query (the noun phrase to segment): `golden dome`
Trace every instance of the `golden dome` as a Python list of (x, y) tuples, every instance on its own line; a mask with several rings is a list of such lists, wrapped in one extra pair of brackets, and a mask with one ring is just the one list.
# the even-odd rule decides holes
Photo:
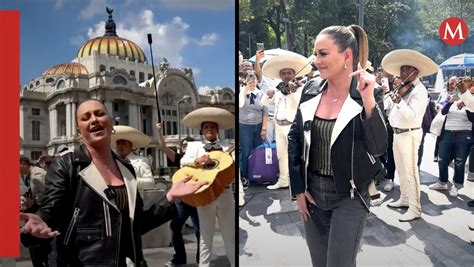
[(48, 75), (56, 75), (66, 73), (78, 74), (83, 74), (88, 75), (88, 72), (84, 65), (83, 65), (79, 63), (66, 63), (62, 64), (59, 64), (49, 68), (45, 71), (43, 72), (43, 76)]
[(147, 61), (143, 51), (137, 44), (133, 42), (126, 39), (115, 36), (109, 36), (105, 35), (103, 36), (94, 38), (84, 43), (78, 51), (77, 56), (79, 58), (88, 56), (92, 55), (93, 51), (98, 51), (99, 54), (116, 55), (123, 59), (127, 58), (133, 61), (138, 60), (138, 62), (143, 63)]

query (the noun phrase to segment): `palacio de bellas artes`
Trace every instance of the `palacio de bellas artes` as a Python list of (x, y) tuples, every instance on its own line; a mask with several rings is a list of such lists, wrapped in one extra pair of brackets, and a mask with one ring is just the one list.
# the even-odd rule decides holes
[[(183, 117), (191, 111), (204, 106), (212, 106), (227, 109), (234, 114), (235, 108), (235, 94), (233, 89), (226, 87), (199, 94), (194, 80), (192, 68), (174, 68), (165, 57), (155, 67), (156, 74), (154, 78), (152, 65), (145, 55), (143, 49), (134, 42), (120, 37), (110, 12), (105, 24), (105, 34), (91, 39), (78, 48), (75, 58), (70, 62), (57, 64), (47, 69), (38, 77), (21, 86), (20, 93), (20, 153), (34, 160), (44, 154), (54, 155), (59, 145), (65, 145), (71, 149), (80, 142), (76, 134), (75, 112), (79, 102), (89, 99), (97, 99), (104, 102), (107, 109), (111, 114), (115, 125), (130, 125), (154, 139), (149, 146), (139, 151), (140, 155), (149, 158), (152, 168), (158, 173), (166, 171), (167, 163), (166, 156), (159, 148), (158, 135), (155, 125), (158, 120), (155, 93), (155, 80), (161, 112), (165, 140), (168, 146), (178, 147), (179, 141), (188, 136), (199, 139), (199, 131), (188, 128), (180, 124)], [(232, 144), (235, 135), (234, 129), (220, 132), (221, 138), (228, 139)]]

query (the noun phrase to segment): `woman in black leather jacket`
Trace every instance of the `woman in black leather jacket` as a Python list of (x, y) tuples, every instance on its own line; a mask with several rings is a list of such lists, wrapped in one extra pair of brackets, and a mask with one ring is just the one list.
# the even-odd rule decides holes
[(309, 248), (313, 266), (355, 266), (356, 257), (369, 209), (368, 184), (383, 167), (375, 158), (385, 152), (387, 144), (387, 133), (380, 106), (382, 95), (381, 90), (375, 90), (375, 77), (364, 70), (367, 66), (368, 47), (366, 34), (360, 26), (353, 25), (348, 27), (340, 26), (332, 26), (325, 29), (317, 36), (315, 44), (316, 64), (320, 72), (321, 79), (314, 79), (305, 85), (296, 117), (289, 133), (289, 160), (291, 191), (296, 197), (299, 210), (304, 221), (307, 244)]
[(49, 266), (126, 266), (126, 257), (137, 266), (146, 266), (142, 252), (141, 235), (169, 220), (175, 215), (176, 211), (172, 202), (177, 198), (194, 192), (205, 183), (201, 182), (194, 184), (182, 182), (173, 185), (164, 198), (160, 200), (148, 210), (144, 211), (142, 200), (137, 190), (137, 183), (133, 167), (128, 163), (118, 158), (111, 150), (112, 121), (103, 104), (96, 100), (88, 100), (77, 106), (76, 119), (78, 127), (78, 134), (83, 144), (76, 150), (59, 157), (54, 160), (47, 173), (45, 197), (37, 214), (21, 214), (21, 219), (26, 221), (21, 239), (25, 246), (32, 246), (40, 238), (53, 238), (52, 245), (53, 251), (49, 257)]

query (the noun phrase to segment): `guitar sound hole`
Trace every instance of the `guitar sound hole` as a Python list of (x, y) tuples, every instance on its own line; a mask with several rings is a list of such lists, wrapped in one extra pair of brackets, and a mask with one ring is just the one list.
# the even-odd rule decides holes
[(213, 169), (220, 164), (219, 163), (218, 161), (213, 159), (213, 160), (207, 163), (202, 167), (207, 170)]

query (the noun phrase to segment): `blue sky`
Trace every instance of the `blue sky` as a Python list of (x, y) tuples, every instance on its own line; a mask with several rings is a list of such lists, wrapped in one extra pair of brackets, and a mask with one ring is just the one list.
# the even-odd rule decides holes
[(0, 0), (0, 10), (19, 10), (21, 19), (20, 72), (21, 85), (41, 75), (43, 71), (54, 65), (69, 62), (73, 60), (80, 46), (89, 39), (103, 35), (105, 20), (107, 19), (106, 6), (114, 9), (113, 18), (117, 26), (117, 34), (140, 45), (151, 64), (150, 51), (146, 35), (150, 31), (153, 35), (153, 50), (155, 65), (164, 57), (170, 61), (170, 67), (192, 67), (194, 72), (196, 85), (201, 90), (227, 86), (234, 89), (235, 57), (235, 0), (28, 0)]

